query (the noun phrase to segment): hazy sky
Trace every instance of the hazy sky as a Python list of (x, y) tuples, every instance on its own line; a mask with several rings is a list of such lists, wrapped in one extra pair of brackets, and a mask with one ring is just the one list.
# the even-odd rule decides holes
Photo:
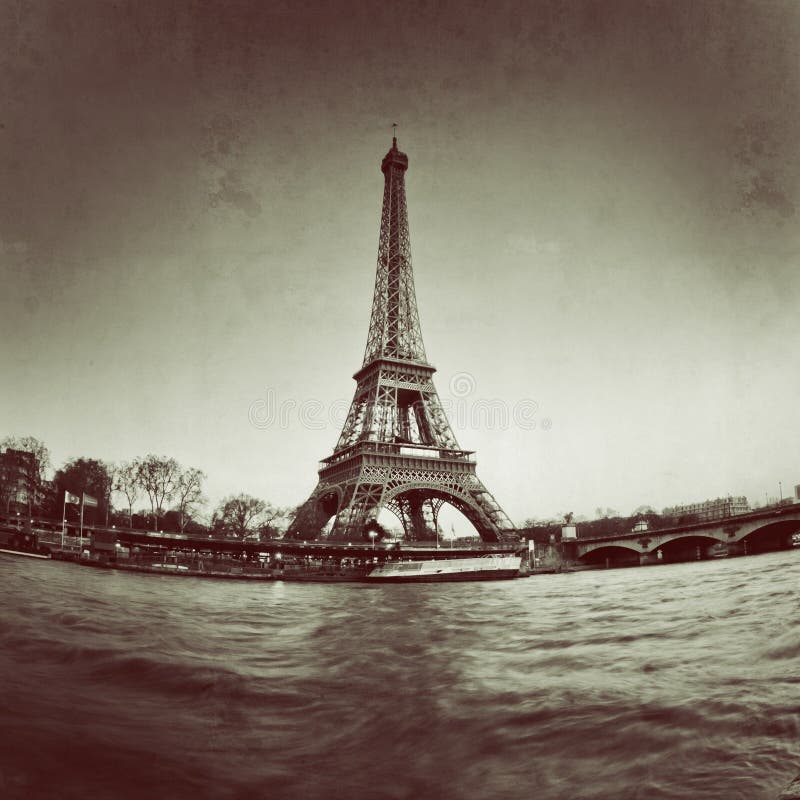
[[(285, 506), (301, 502), (316, 483), (317, 461), (331, 452), (356, 383), (369, 323), (383, 180), (379, 167), (397, 121), (399, 144), (411, 159), (406, 181), (417, 292), (425, 345), (461, 446), (478, 450), (478, 473), (516, 523), (569, 510), (590, 516), (599, 505), (628, 513), (641, 504), (662, 506), (734, 493), (759, 501), (799, 482), (800, 134), (800, 6), (794, 0), (746, 2), (568, 2), (336, 3), (137, 0), (5, 1), (0, 21), (0, 336), (0, 434), (35, 435), (49, 444), (56, 465), (77, 455), (117, 461), (154, 451), (206, 470), (210, 498), (244, 490)], [(469, 416), (480, 402), (534, 413), (535, 428)], [(269, 420), (271, 402), (283, 409), (283, 419)]]

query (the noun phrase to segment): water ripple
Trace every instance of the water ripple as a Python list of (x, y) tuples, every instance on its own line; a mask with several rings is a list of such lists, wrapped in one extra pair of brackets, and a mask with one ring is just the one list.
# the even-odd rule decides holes
[(426, 798), (481, 799), (675, 798), (772, 800), (800, 767), (797, 659), (800, 655), (800, 553), (792, 552), (723, 561), (550, 576), (494, 584), (364, 587), (355, 585), (243, 584), (86, 570), (66, 564), (0, 559), (4, 606), (0, 621), (0, 795), (4, 798), (215, 798)]

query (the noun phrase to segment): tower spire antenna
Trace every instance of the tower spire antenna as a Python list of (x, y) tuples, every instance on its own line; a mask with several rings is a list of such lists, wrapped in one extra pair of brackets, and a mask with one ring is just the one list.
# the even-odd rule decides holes
[(396, 149), (397, 147), (397, 139), (396, 135), (398, 126), (397, 123), (392, 123), (393, 133), (393, 148)]

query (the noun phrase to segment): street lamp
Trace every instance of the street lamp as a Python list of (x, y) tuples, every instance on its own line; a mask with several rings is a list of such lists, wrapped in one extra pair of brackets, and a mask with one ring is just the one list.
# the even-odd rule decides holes
[(375, 541), (377, 536), (377, 532), (373, 530), (369, 532), (370, 539), (371, 537), (373, 550), (375, 549)]

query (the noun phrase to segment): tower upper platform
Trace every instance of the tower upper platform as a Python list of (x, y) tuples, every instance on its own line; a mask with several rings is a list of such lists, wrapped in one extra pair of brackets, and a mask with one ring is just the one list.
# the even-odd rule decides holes
[(397, 146), (397, 138), (393, 137), (392, 147), (383, 158), (381, 165), (381, 170), (386, 176), (387, 170), (395, 167), (405, 172), (408, 168), (408, 159), (407, 155), (399, 150)]

